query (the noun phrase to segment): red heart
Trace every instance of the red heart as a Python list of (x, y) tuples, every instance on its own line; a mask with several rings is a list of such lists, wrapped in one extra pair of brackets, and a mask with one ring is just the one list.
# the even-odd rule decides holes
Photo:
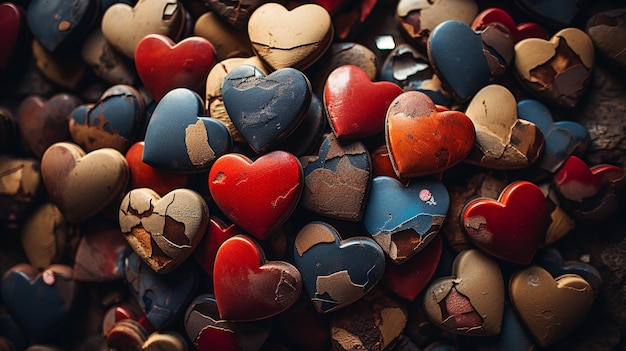
[(176, 44), (167, 36), (159, 34), (150, 34), (140, 40), (135, 51), (135, 63), (139, 77), (154, 99), (158, 101), (168, 92), (174, 88), (183, 87), (202, 93), (208, 74), (216, 62), (214, 46), (207, 39), (197, 36), (189, 37)]
[(555, 183), (560, 194), (567, 199), (578, 202), (582, 202), (585, 198), (589, 198), (595, 195), (611, 182), (619, 179), (625, 177), (625, 171), (621, 168), (616, 166), (605, 164), (595, 165), (590, 168), (584, 161), (575, 156), (570, 156), (555, 175)]
[(127, 152), (125, 156), (129, 166), (130, 172), (130, 189), (141, 188), (150, 188), (162, 196), (175, 189), (185, 187), (188, 180), (188, 174), (176, 173), (156, 168), (149, 165), (143, 162), (142, 158), (144, 147), (144, 141), (139, 141), (132, 145)]
[(8, 65), (17, 46), (23, 29), (26, 25), (26, 20), (24, 11), (20, 6), (7, 2), (0, 4), (0, 33), (3, 33), (0, 37), (0, 68), (4, 68)]
[(390, 158), (395, 172), (399, 177), (406, 178), (432, 174), (440, 172), (453, 166), (465, 158), (472, 151), (475, 141), (475, 130), (472, 122), (467, 115), (458, 111), (448, 111), (438, 112), (437, 108), (431, 99), (425, 94), (415, 91), (408, 91), (397, 97), (390, 106), (387, 112), (385, 127), (385, 136)]
[(340, 9), (350, 2), (350, 0), (316, 0), (314, 1), (325, 9), (331, 14), (333, 14)]
[(206, 234), (193, 254), (195, 260), (210, 278), (213, 275), (214, 263), (217, 252), (222, 243), (231, 237), (238, 234), (242, 234), (242, 230), (233, 224), (227, 226), (221, 219), (211, 216)]
[(470, 239), (476, 246), (495, 257), (510, 262), (527, 265), (531, 262), (537, 249), (544, 243), (544, 238), (547, 227), (547, 209), (545, 196), (540, 188), (535, 184), (525, 181), (518, 181), (508, 185), (500, 194), (498, 200), (483, 198), (474, 199), (467, 204), (462, 212), (462, 219), (464, 227)]
[(301, 196), (303, 185), (303, 171), (300, 163), (294, 155), (284, 151), (273, 151), (258, 158), (254, 163), (244, 155), (233, 153), (224, 155), (216, 160), (209, 173), (208, 182), (210, 192), (215, 203), (227, 217), (249, 234), (261, 240), (267, 239), (274, 230), (284, 223), (294, 210)]
[(237, 235), (226, 240), (220, 247), (216, 256), (213, 276), (214, 292), (219, 313), (223, 319), (235, 321), (250, 321), (268, 318), (283, 312), (296, 302), (302, 290), (302, 281), (299, 271), (291, 264), (281, 261), (266, 261), (262, 249), (252, 238), (241, 235)]
[(538, 24), (530, 22), (517, 25), (509, 13), (499, 8), (488, 8), (478, 14), (471, 26), (472, 30), (479, 31), (484, 29), (491, 23), (496, 22), (502, 24), (510, 31), (515, 43), (528, 38), (539, 38), (546, 39), (549, 34), (545, 28)]
[(335, 135), (339, 138), (362, 138), (384, 131), (385, 114), (392, 100), (402, 93), (402, 88), (390, 82), (372, 82), (367, 74), (362, 68), (352, 65), (344, 65), (333, 70), (328, 77), (324, 89), (324, 103), (330, 124)]

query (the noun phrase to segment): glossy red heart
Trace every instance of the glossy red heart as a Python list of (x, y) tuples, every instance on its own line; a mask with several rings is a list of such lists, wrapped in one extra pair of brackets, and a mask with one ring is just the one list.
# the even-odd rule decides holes
[(176, 44), (167, 36), (160, 34), (149, 34), (139, 41), (135, 50), (135, 64), (139, 77), (154, 99), (158, 101), (170, 90), (181, 87), (188, 88), (198, 93), (202, 92), (209, 72), (216, 62), (214, 46), (207, 39), (197, 36), (189, 37)]
[(193, 256), (195, 260), (210, 278), (213, 275), (214, 263), (217, 252), (222, 243), (232, 236), (239, 234), (243, 234), (243, 231), (234, 224), (228, 225), (222, 220), (214, 216), (211, 215), (207, 231), (199, 245), (194, 251)]
[(3, 33), (0, 37), (0, 68), (5, 68), (9, 63), (16, 48), (19, 43), (20, 36), (26, 25), (25, 11), (19, 6), (9, 2), (0, 4), (0, 33)]
[(462, 220), (464, 228), (470, 239), (476, 246), (495, 257), (510, 262), (527, 265), (531, 262), (537, 250), (544, 242), (544, 238), (547, 227), (547, 209), (545, 196), (540, 188), (535, 184), (525, 181), (517, 181), (504, 188), (497, 200), (482, 198), (475, 199), (469, 202), (462, 211)]
[(254, 163), (244, 155), (233, 153), (227, 154), (217, 159), (211, 168), (208, 178), (209, 189), (215, 203), (227, 217), (249, 234), (261, 240), (267, 239), (273, 231), (279, 227), (292, 213), (300, 198), (303, 187), (303, 173), (301, 164), (295, 156), (285, 151), (274, 151), (259, 157)]
[(144, 147), (144, 141), (139, 141), (132, 145), (126, 153), (125, 157), (128, 163), (130, 171), (130, 189), (141, 188), (150, 188), (162, 196), (177, 188), (184, 187), (188, 181), (188, 175), (183, 173), (177, 173), (164, 170), (153, 167), (143, 162), (142, 158)]
[(455, 165), (467, 157), (473, 148), (475, 140), (475, 130), (472, 122), (467, 115), (458, 111), (448, 111), (438, 112), (437, 108), (433, 102), (426, 94), (415, 91), (408, 91), (398, 96), (388, 108), (385, 126), (385, 136), (391, 162), (395, 172), (399, 177), (406, 178), (438, 173)]
[(385, 114), (392, 100), (402, 93), (402, 88), (390, 82), (372, 82), (367, 74), (362, 68), (352, 65), (344, 65), (333, 70), (328, 77), (324, 89), (324, 103), (329, 121), (334, 134), (339, 138), (362, 138), (384, 131)]
[(527, 38), (547, 38), (549, 34), (547, 30), (539, 24), (531, 22), (524, 23), (517, 25), (509, 13), (499, 8), (487, 8), (476, 16), (471, 26), (473, 30), (480, 31), (486, 28), (491, 23), (497, 22), (505, 26), (510, 32), (515, 43)]
[(291, 264), (281, 261), (267, 261), (261, 248), (252, 238), (242, 235), (238, 235), (226, 240), (220, 247), (216, 256), (213, 276), (214, 292), (219, 313), (223, 319), (235, 321), (250, 321), (268, 318), (283, 312), (296, 302), (300, 295), (302, 288), (302, 280), (299, 271)]
[(580, 202), (595, 195), (611, 182), (619, 179), (625, 177), (625, 171), (621, 168), (616, 166), (605, 164), (601, 164), (590, 167), (582, 160), (575, 156), (570, 156), (559, 170), (555, 174), (554, 180), (558, 190), (561, 195), (569, 200)]

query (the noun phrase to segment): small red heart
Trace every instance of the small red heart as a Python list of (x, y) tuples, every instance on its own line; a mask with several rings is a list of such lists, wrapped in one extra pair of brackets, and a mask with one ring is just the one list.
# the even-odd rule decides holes
[(327, 79), (324, 90), (324, 103), (333, 133), (339, 138), (362, 138), (384, 131), (385, 114), (392, 100), (402, 93), (402, 88), (390, 82), (372, 82), (367, 74), (362, 68), (352, 65), (345, 65), (337, 68), (331, 72)]
[(499, 8), (488, 8), (478, 14), (471, 26), (472, 30), (479, 31), (484, 29), (491, 23), (496, 22), (502, 24), (510, 31), (515, 43), (528, 38), (539, 38), (546, 39), (549, 34), (546, 29), (537, 23), (529, 22), (517, 25), (509, 13)]
[(249, 234), (261, 240), (267, 239), (274, 230), (284, 223), (294, 210), (301, 196), (303, 185), (303, 172), (301, 164), (295, 156), (285, 151), (274, 151), (259, 157), (254, 163), (244, 155), (233, 153), (227, 154), (217, 159), (211, 168), (208, 179), (209, 190), (215, 203), (227, 217)]
[(132, 145), (126, 153), (125, 157), (128, 163), (130, 171), (130, 189), (141, 188), (150, 188), (162, 196), (177, 188), (182, 188), (187, 184), (188, 178), (187, 174), (171, 172), (153, 167), (143, 162), (142, 158), (144, 147), (144, 141), (139, 141)]
[(469, 202), (462, 211), (462, 221), (466, 232), (473, 243), (478, 247), (493, 256), (509, 262), (528, 265), (532, 260), (537, 250), (544, 242), (544, 238), (547, 227), (547, 209), (545, 196), (540, 188), (535, 184), (525, 181), (517, 181), (504, 188), (497, 200), (482, 198), (475, 199)]
[(222, 243), (232, 236), (244, 233), (235, 224), (227, 225), (219, 218), (212, 216), (211, 215), (207, 231), (196, 250), (194, 250), (193, 256), (195, 260), (210, 278), (213, 275), (214, 263), (217, 252)]
[(583, 202), (584, 198), (589, 198), (595, 195), (611, 182), (619, 179), (625, 177), (625, 171), (621, 168), (616, 166), (605, 164), (601, 164), (590, 167), (582, 160), (575, 156), (570, 156), (555, 175), (555, 183), (560, 194), (567, 199), (578, 202)]
[(268, 318), (283, 312), (296, 302), (300, 295), (302, 288), (302, 281), (299, 271), (291, 264), (281, 261), (267, 261), (261, 248), (252, 238), (242, 235), (238, 235), (226, 240), (220, 247), (216, 256), (213, 276), (214, 292), (219, 313), (223, 319), (235, 321), (250, 321)]
[(170, 90), (181, 87), (188, 88), (200, 94), (204, 87), (208, 74), (216, 62), (215, 50), (212, 44), (205, 38), (198, 36), (189, 37), (176, 44), (167, 36), (160, 34), (150, 34), (141, 39), (137, 45), (135, 52), (135, 63), (139, 77), (154, 99), (158, 101)]
[(20, 37), (26, 26), (26, 19), (24, 10), (19, 6), (8, 2), (0, 4), (0, 31), (2, 34), (0, 37), (0, 68), (5, 68), (10, 62), (14, 52), (20, 41)]

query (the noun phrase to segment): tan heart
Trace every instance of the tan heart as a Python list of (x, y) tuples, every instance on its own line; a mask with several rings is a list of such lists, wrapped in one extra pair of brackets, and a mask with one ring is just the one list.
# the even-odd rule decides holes
[(266, 3), (255, 10), (250, 17), (248, 25), (248, 31), (252, 47), (260, 58), (265, 62), (267, 66), (275, 70), (287, 67), (292, 67), (300, 70), (304, 70), (321, 57), (331, 44), (333, 36), (333, 27), (330, 15), (322, 6), (315, 4), (307, 4), (301, 5), (290, 11), (278, 3)]
[(485, 167), (495, 169), (517, 169), (527, 167), (539, 158), (544, 145), (544, 135), (535, 124), (528, 121), (518, 119), (517, 110), (517, 103), (513, 94), (504, 86), (493, 84), (485, 87), (478, 92), (471, 101), (465, 113), (473, 122), (476, 132), (476, 139), (475, 146), (466, 161)]
[(182, 188), (171, 191), (162, 198), (153, 190), (146, 188), (131, 189), (121, 201), (119, 212), (119, 222), (121, 230), (129, 244), (148, 266), (158, 273), (167, 273), (175, 268), (186, 259), (199, 244), (207, 228), (209, 221), (209, 209), (204, 199), (194, 191)]
[(146, 340), (142, 346), (141, 351), (187, 351), (187, 346), (185, 340), (181, 335), (175, 332), (169, 331), (164, 332), (155, 332), (150, 335)]
[(77, 145), (69, 142), (60, 142), (52, 145), (44, 152), (41, 162), (41, 174), (44, 184), (53, 203), (55, 203), (68, 222), (72, 224), (80, 223), (93, 216), (117, 199), (125, 189), (129, 179), (129, 169), (126, 159), (119, 151), (109, 148), (98, 149), (87, 154)]
[(135, 49), (140, 40), (145, 36), (149, 34), (163, 34), (177, 41), (181, 35), (184, 27), (185, 11), (181, 4), (175, 0), (140, 0), (132, 7), (123, 3), (116, 3), (107, 8), (103, 16), (101, 24), (102, 33), (108, 42), (116, 49), (125, 55), (130, 58), (134, 58)]
[(511, 278), (509, 287), (510, 293), (510, 298), (514, 308), (532, 335), (542, 347), (547, 347), (563, 337), (571, 331), (586, 317), (592, 306), (594, 293), (589, 283), (579, 276), (574, 274), (567, 274), (554, 278), (544, 268), (533, 266), (515, 273)]
[(454, 261), (452, 271), (452, 276), (440, 278), (431, 283), (424, 296), (424, 307), (427, 317), (437, 326), (452, 333), (475, 336), (487, 336), (496, 335), (500, 332), (504, 306), (504, 282), (499, 266), (494, 260), (474, 248), (460, 252)]

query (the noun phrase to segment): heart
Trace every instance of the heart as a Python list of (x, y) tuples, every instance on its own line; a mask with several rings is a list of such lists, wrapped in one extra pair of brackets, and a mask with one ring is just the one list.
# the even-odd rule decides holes
[(251, 46), (247, 30), (239, 30), (226, 22), (218, 15), (211, 11), (207, 11), (198, 17), (194, 25), (194, 34), (201, 36), (209, 40), (215, 46), (217, 61), (221, 61), (232, 58), (240, 58), (254, 56), (254, 52)]
[(385, 176), (393, 178), (399, 180), (402, 184), (407, 185), (409, 184), (409, 180), (400, 178), (396, 175), (391, 162), (387, 145), (383, 144), (371, 153), (372, 173), (372, 177)]
[(302, 121), (310, 105), (312, 93), (309, 81), (303, 73), (293, 68), (284, 68), (273, 72), (266, 77), (257, 67), (250, 65), (242, 65), (232, 69), (225, 77), (222, 86), (222, 98), (227, 112), (234, 126), (257, 154), (261, 154), (293, 132)]
[(540, 129), (533, 123), (519, 119), (515, 97), (508, 89), (500, 85), (493, 84), (485, 87), (478, 92), (471, 101), (465, 112), (473, 123), (476, 131), (476, 145), (466, 161), (483, 167), (495, 169), (519, 169), (524, 168), (538, 160), (541, 155), (544, 145), (544, 136)]
[(239, 30), (244, 30), (248, 22), (249, 18), (256, 8), (264, 2), (263, 0), (249, 0), (242, 3), (230, 3), (222, 1), (208, 1), (204, 4), (211, 9), (215, 14), (220, 16), (221, 18), (234, 27)]
[(470, 239), (476, 246), (497, 258), (514, 263), (527, 265), (531, 262), (535, 253), (543, 244), (547, 221), (546, 199), (541, 189), (535, 184), (525, 181), (517, 181), (508, 185), (500, 194), (498, 199), (479, 198), (468, 202), (462, 212), (462, 220), (464, 228)]
[(107, 347), (115, 349), (125, 349), (131, 351), (140, 350), (147, 337), (147, 333), (137, 321), (125, 319), (116, 323), (106, 335), (106, 343)]
[(204, 103), (198, 94), (186, 88), (176, 88), (167, 93), (157, 105), (148, 123), (144, 141), (143, 162), (151, 166), (168, 170), (182, 172), (198, 172), (208, 170), (216, 159), (230, 151), (232, 147), (232, 138), (225, 125), (214, 118), (199, 117), (205, 114)]
[(381, 247), (395, 264), (400, 264), (425, 248), (438, 233), (446, 217), (450, 203), (448, 191), (443, 183), (433, 181), (415, 182), (405, 187), (399, 180), (384, 176), (379, 176), (372, 180), (371, 191), (364, 216), (363, 224), (366, 230)]
[(500, 334), (504, 305), (505, 288), (502, 273), (498, 265), (494, 260), (474, 249), (463, 250), (455, 259), (452, 268), (452, 276), (439, 278), (432, 282), (424, 294), (424, 311), (433, 324), (446, 331), (467, 336), (488, 336)]
[(137, 324), (139, 324), (145, 333), (152, 333), (155, 329), (147, 320), (145, 314), (142, 313), (139, 307), (133, 304), (125, 303), (119, 303), (110, 308), (106, 311), (102, 320), (102, 327), (103, 335), (106, 335), (123, 320), (131, 320)]
[(162, 196), (175, 189), (187, 186), (189, 175), (182, 173), (177, 173), (153, 167), (143, 162), (142, 157), (144, 150), (144, 141), (138, 141), (131, 146), (126, 153), (125, 157), (128, 163), (130, 172), (130, 181), (129, 186), (131, 189), (140, 188), (150, 188)]
[(81, 237), (74, 258), (73, 278), (77, 281), (96, 282), (102, 282), (123, 279), (123, 260), (127, 244), (118, 225), (102, 220), (88, 221), (81, 232)]
[[(37, 208), (26, 220), (21, 227), (20, 237), (23, 250), (29, 263), (34, 267), (38, 269), (43, 269), (53, 263), (62, 262), (67, 252), (72, 240), (72, 231), (59, 210), (53, 203), (45, 203)], [(76, 271), (76, 262), (74, 265), (74, 274)]]
[(442, 82), (447, 89), (458, 101), (463, 102), (468, 100), (491, 81), (494, 76), (503, 74), (513, 61), (514, 51), (513, 39), (507, 28), (498, 23), (492, 23), (480, 32), (474, 32), (469, 25), (459, 21), (449, 20), (437, 26), (431, 33), (427, 50), (431, 63)]
[(352, 65), (343, 65), (333, 70), (328, 77), (324, 89), (324, 104), (332, 131), (339, 139), (350, 138), (362, 138), (374, 135), (384, 130), (385, 115), (390, 104), (403, 91), (400, 87), (390, 82), (372, 82), (367, 74), (362, 68)]
[(604, 11), (595, 14), (588, 19), (585, 26), (585, 30), (592, 41), (596, 49), (607, 58), (612, 63), (623, 70), (626, 70), (626, 59), (624, 55), (626, 36), (626, 27), (624, 24), (626, 21), (626, 12), (623, 8)]
[(141, 39), (136, 47), (134, 59), (137, 72), (143, 84), (158, 103), (166, 93), (175, 88), (184, 87), (200, 93), (205, 85), (206, 79), (211, 69), (216, 64), (216, 59), (213, 46), (207, 39), (199, 36), (188, 37), (176, 44), (168, 36), (161, 34), (150, 34)]
[(572, 121), (562, 121), (554, 122), (550, 110), (543, 104), (537, 100), (529, 99), (519, 100), (517, 104), (518, 114), (519, 118), (532, 122), (540, 129), (544, 136), (544, 147), (543, 154), (538, 162), (538, 166), (552, 173), (556, 172), (559, 168), (573, 152), (579, 149), (585, 149), (585, 145), (589, 138), (588, 132), (584, 126), (579, 123)]
[(108, 42), (104, 36), (100, 28), (96, 28), (87, 37), (82, 45), (81, 52), (81, 56), (83, 60), (91, 69), (94, 74), (105, 81), (111, 84), (122, 84), (134, 86), (137, 80), (137, 75), (131, 62), (128, 62), (125, 56), (116, 50)]
[(173, 351), (187, 351), (187, 347), (186, 340), (179, 334), (173, 331), (167, 331), (161, 332), (157, 331), (149, 335), (143, 344), (141, 348), (142, 351), (160, 351), (164, 350)]
[(474, 146), (475, 136), (474, 127), (471, 120), (464, 113), (457, 111), (448, 111), (438, 112), (434, 103), (427, 95), (414, 91), (401, 93), (391, 104), (387, 112), (385, 124), (385, 137), (392, 165), (396, 174), (402, 178), (407, 178), (438, 173), (455, 165), (468, 156)]
[(291, 153), (298, 157), (313, 153), (319, 145), (320, 141), (327, 132), (327, 120), (322, 102), (313, 94), (309, 107), (302, 121), (294, 131), (289, 136), (271, 148), (271, 150), (283, 150)]
[(424, 289), (435, 273), (438, 264), (441, 257), (443, 241), (441, 235), (437, 235), (432, 240), (425, 248), (408, 260), (404, 261), (401, 265), (393, 264), (386, 264), (384, 274), (380, 284), (395, 294), (410, 302), (414, 301), (417, 297)]
[(172, 271), (182, 263), (193, 251), (199, 244), (208, 226), (209, 210), (205, 200), (198, 194), (191, 190), (183, 188), (174, 190), (161, 197), (151, 189), (145, 188), (133, 189), (124, 196), (119, 208), (119, 222), (121, 230), (128, 243), (143, 261), (156, 272), (162, 274)]
[(336, 229), (326, 222), (314, 221), (304, 226), (296, 236), (294, 246), (294, 263), (302, 275), (304, 288), (317, 311), (321, 313), (328, 313), (345, 307), (365, 296), (381, 279), (384, 271), (385, 263), (384, 253), (378, 244), (372, 239), (361, 236), (352, 237), (348, 239), (342, 239)]
[(218, 349), (224, 351), (235, 351), (258, 350), (264, 344), (268, 337), (272, 326), (271, 319), (264, 319), (252, 322), (235, 322), (222, 319), (219, 315), (215, 298), (211, 295), (207, 294), (203, 294), (195, 298), (189, 306), (185, 314), (184, 324), (187, 335), (194, 345), (200, 351), (208, 351)]
[(359, 221), (362, 217), (365, 208), (371, 175), (370, 157), (366, 147), (360, 142), (354, 142), (343, 145), (334, 135), (329, 134), (323, 141), (319, 149), (318, 156), (307, 156), (300, 158), (304, 173), (304, 188), (300, 202), (300, 206), (318, 214), (329, 217), (354, 221)]
[(485, 29), (490, 23), (496, 22), (505, 26), (511, 34), (515, 43), (527, 38), (548, 38), (548, 31), (540, 25), (532, 22), (528, 22), (517, 25), (509, 13), (502, 9), (498, 8), (487, 8), (480, 13), (475, 17), (471, 27), (473, 30), (478, 31)]
[(214, 292), (219, 314), (223, 319), (235, 321), (251, 321), (269, 318), (286, 310), (298, 299), (302, 289), (302, 279), (299, 271), (292, 264), (282, 261), (267, 261), (261, 248), (252, 238), (242, 235), (237, 235), (226, 240), (219, 248), (215, 260), (213, 276)]
[(0, 155), (0, 195), (1, 193), (0, 202), (2, 209), (0, 212), (0, 228), (5, 229), (16, 230), (20, 228), (23, 222), (40, 202), (42, 192), (43, 184), (41, 180), (41, 172), (40, 163), (33, 159), (25, 158), (21, 158), (5, 155)]
[(526, 88), (544, 101), (566, 108), (572, 108), (576, 106), (591, 81), (591, 72), (595, 61), (594, 47), (592, 41), (582, 30), (573, 27), (563, 29), (552, 36), (549, 41), (537, 38), (524, 39), (515, 45), (515, 68), (517, 75)]
[(7, 68), (10, 63), (12, 63), (14, 55), (17, 51), (21, 41), (26, 32), (26, 13), (22, 7), (9, 2), (0, 4), (0, 31), (4, 34), (0, 38), (0, 69)]
[(83, 102), (75, 95), (65, 93), (61, 93), (53, 96), (47, 100), (39, 96), (29, 96), (22, 100), (20, 104), (17, 116), (17, 120), (21, 137), (27, 148), (40, 158), (48, 147), (57, 142), (68, 141), (70, 138), (68, 123), (71, 112)]
[(515, 2), (524, 10), (538, 18), (560, 26), (569, 26), (575, 18), (583, 5), (577, 1), (549, 0), (542, 1), (530, 0), (516, 0)]
[(291, 154), (283, 151), (274, 151), (260, 157), (254, 162), (242, 154), (233, 153), (224, 155), (217, 160), (211, 169), (208, 178), (209, 189), (215, 203), (224, 214), (247, 233), (261, 240), (268, 239), (274, 230), (283, 224), (292, 213), (300, 199), (303, 186), (303, 173), (301, 165), (297, 158)]
[(322, 6), (315, 4), (304, 4), (289, 10), (280, 4), (271, 2), (262, 5), (255, 10), (249, 18), (248, 31), (253, 49), (265, 64), (274, 70), (278, 70), (282, 68), (291, 67), (302, 70), (307, 68), (321, 57), (331, 44), (333, 37), (333, 27), (329, 13)]
[(88, 152), (102, 148), (113, 148), (122, 153), (126, 152), (133, 142), (144, 122), (144, 102), (139, 92), (131, 86), (123, 85), (115, 85), (104, 91), (100, 99), (94, 104), (82, 105), (73, 110), (69, 123), (69, 130), (74, 142)]
[(209, 277), (212, 277), (214, 268), (214, 263), (217, 252), (222, 243), (229, 238), (238, 234), (243, 234), (243, 231), (233, 224), (227, 225), (219, 218), (211, 216), (209, 220), (207, 231), (197, 248), (193, 253), (193, 257), (195, 260)]
[(566, 274), (553, 278), (547, 270), (537, 266), (533, 266), (514, 273), (509, 283), (510, 298), (514, 308), (533, 338), (543, 347), (551, 345), (571, 332), (587, 315), (591, 309), (593, 302), (593, 291), (589, 284), (580, 276), (573, 274)]
[(40, 42), (36, 40), (32, 40), (31, 50), (35, 63), (38, 74), (43, 75), (47, 81), (54, 83), (62, 88), (77, 91), (82, 89), (81, 85), (84, 81), (86, 67), (79, 53), (74, 50), (57, 54), (51, 53), (44, 48)]
[(185, 9), (175, 0), (140, 0), (133, 6), (123, 3), (116, 3), (107, 8), (102, 17), (101, 26), (103, 34), (109, 43), (116, 49), (131, 59), (134, 58), (136, 48), (141, 39), (147, 35), (152, 34), (162, 34), (176, 40), (182, 35), (185, 21)]
[(78, 224), (93, 216), (115, 201), (125, 189), (128, 182), (129, 174), (128, 165), (124, 157), (116, 150), (108, 148), (99, 149), (86, 154), (78, 145), (61, 141), (50, 146), (42, 156), (41, 165), (41, 177), (51, 200), (59, 209), (70, 224)]
[(48, 340), (67, 322), (76, 297), (78, 287), (72, 279), (72, 267), (58, 264), (49, 266), (42, 272), (29, 264), (19, 264), (10, 268), (4, 273), (1, 286), (3, 303), (31, 340), (41, 342)]

